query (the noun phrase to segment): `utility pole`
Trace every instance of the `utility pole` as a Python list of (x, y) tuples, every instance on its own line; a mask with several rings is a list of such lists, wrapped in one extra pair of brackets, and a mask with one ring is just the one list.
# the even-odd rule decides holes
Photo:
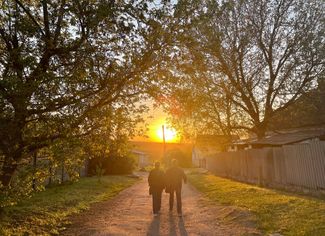
[(164, 162), (165, 160), (166, 156), (165, 158), (166, 152), (166, 148), (165, 133), (165, 127), (166, 126), (162, 125), (162, 129), (163, 139), (163, 158)]

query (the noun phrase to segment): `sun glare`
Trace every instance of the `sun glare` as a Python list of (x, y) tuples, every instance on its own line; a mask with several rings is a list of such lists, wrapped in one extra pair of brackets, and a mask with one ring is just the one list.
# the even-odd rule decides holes
[[(166, 125), (164, 125), (165, 135), (165, 141), (168, 142), (175, 142), (177, 138), (177, 134), (176, 130), (172, 128), (166, 127)], [(157, 135), (159, 139), (159, 140), (163, 141), (163, 135), (162, 124), (161, 126), (157, 128)]]

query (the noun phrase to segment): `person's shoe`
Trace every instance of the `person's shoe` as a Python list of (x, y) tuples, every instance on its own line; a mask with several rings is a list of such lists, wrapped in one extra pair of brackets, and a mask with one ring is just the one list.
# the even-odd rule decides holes
[(178, 217), (182, 217), (182, 213), (178, 213)]
[(157, 217), (159, 215), (156, 213), (154, 213), (154, 216)]

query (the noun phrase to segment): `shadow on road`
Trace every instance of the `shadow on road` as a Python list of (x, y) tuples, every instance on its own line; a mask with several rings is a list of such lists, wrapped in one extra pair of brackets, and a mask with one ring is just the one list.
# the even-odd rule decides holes
[[(178, 235), (183, 236), (187, 236), (188, 234), (185, 227), (184, 223), (183, 218), (176, 218), (178, 220), (175, 220), (175, 218), (176, 217), (170, 214), (169, 217), (169, 235), (172, 236), (176, 236)], [(176, 221), (178, 221), (177, 226), (176, 225)], [(176, 232), (179, 231), (179, 233)]]
[(178, 224), (179, 229), (180, 233), (181, 236), (187, 236), (188, 234), (185, 228), (184, 222), (182, 217), (181, 219), (180, 217)]
[(160, 221), (159, 217), (155, 217), (155, 219), (154, 217), (149, 227), (147, 234), (147, 236), (152, 236), (159, 235)]
[[(168, 231), (169, 229), (168, 235), (171, 236), (188, 236), (188, 234), (185, 227), (183, 218), (179, 218), (174, 216), (170, 214), (168, 218)], [(157, 217), (153, 218), (148, 230), (147, 235), (148, 236), (156, 236), (160, 235), (160, 217)]]

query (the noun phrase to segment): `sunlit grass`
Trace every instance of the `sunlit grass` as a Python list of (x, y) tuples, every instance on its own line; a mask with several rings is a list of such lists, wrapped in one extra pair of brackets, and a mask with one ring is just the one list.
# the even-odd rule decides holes
[(125, 188), (132, 185), (136, 180), (123, 176), (104, 176), (99, 183), (97, 178), (83, 178), (79, 181), (75, 183), (52, 187), (45, 191), (34, 194), (32, 197), (21, 202), (18, 205), (5, 208), (2, 214), (0, 224), (0, 235), (43, 235), (58, 234), (61, 229), (68, 223), (67, 216), (81, 211), (88, 208), (93, 203), (98, 202), (112, 198)]
[(325, 200), (287, 193), (282, 191), (271, 190), (237, 182), (222, 178), (209, 174), (194, 174), (189, 175), (190, 182), (200, 191), (204, 193), (207, 197), (216, 202), (226, 205), (230, 205), (240, 207), (248, 210), (255, 216), (260, 229), (266, 233), (271, 233), (278, 232), (284, 235), (290, 235), (294, 236), (305, 235), (325, 235)]

